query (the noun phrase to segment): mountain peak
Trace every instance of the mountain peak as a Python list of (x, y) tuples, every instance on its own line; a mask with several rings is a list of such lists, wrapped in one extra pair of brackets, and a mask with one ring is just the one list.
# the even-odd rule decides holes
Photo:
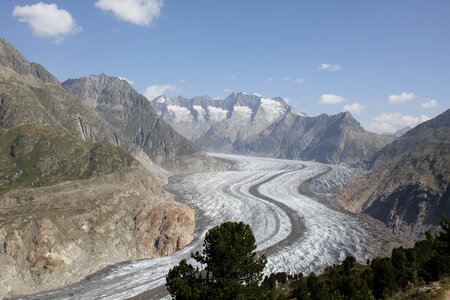
[(353, 118), (352, 114), (348, 111), (344, 111), (346, 112), (342, 112), (337, 115), (340, 115), (344, 117), (342, 118)]
[(73, 80), (86, 80), (97, 81), (101, 81), (106, 84), (111, 83), (121, 84), (128, 85), (132, 86), (131, 85), (129, 81), (121, 77), (117, 76), (110, 76), (104, 73), (100, 73), (102, 74), (92, 74), (86, 77), (79, 78)]
[(9, 68), (13, 70), (19, 74), (23, 76), (32, 76), (43, 82), (53, 84), (60, 84), (59, 80), (49, 72), (42, 66), (36, 63), (30, 62), (13, 46), (4, 39), (0, 38), (0, 64)]
[(130, 105), (132, 101), (135, 104), (148, 102), (148, 100), (142, 95), (137, 92), (127, 81), (115, 76), (109, 76), (103, 73), (98, 75), (92, 74), (88, 76), (75, 79), (68, 79), (62, 83), (63, 87), (78, 99), (82, 100), (86, 104), (95, 109), (100, 103), (107, 103), (111, 104), (113, 102), (119, 105)]

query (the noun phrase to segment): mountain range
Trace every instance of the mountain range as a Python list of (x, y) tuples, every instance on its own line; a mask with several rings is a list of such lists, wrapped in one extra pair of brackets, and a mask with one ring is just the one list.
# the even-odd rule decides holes
[(160, 96), (152, 100), (152, 104), (156, 112), (178, 132), (195, 143), (201, 148), (210, 152), (216, 152), (274, 157), (278, 158), (312, 160), (327, 163), (356, 163), (367, 159), (378, 150), (395, 139), (391, 136), (379, 135), (368, 132), (347, 112), (332, 116), (324, 114), (317, 117), (309, 117), (305, 114), (298, 112), (281, 98), (270, 99), (255, 95), (249, 95), (241, 92), (232, 94), (223, 100), (216, 100), (207, 96), (188, 99), (180, 97), (172, 98), (165, 96)]

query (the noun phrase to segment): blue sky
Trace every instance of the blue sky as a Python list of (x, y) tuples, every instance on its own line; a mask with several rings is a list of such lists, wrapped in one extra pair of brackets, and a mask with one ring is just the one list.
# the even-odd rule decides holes
[(413, 126), (450, 108), (450, 0), (392, 0), (302, 1), (230, 0), (224, 1), (202, 0), (98, 0), (54, 1), (0, 1), (0, 35), (11, 43), (29, 59), (41, 63), (61, 80), (102, 73), (128, 78), (137, 90), (150, 96), (163, 92), (169, 95), (182, 95), (186, 97), (205, 95), (224, 98), (234, 90), (261, 94), (265, 96), (288, 98), (291, 105), (311, 116), (323, 113), (334, 114), (348, 109), (368, 130), (382, 132), (393, 131), (408, 125)]

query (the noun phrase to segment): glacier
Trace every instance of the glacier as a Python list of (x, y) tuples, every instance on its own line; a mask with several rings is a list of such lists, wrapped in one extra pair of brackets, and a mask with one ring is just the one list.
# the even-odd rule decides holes
[(327, 265), (338, 263), (351, 254), (359, 261), (363, 262), (379, 253), (385, 241), (383, 235), (365, 219), (340, 209), (332, 200), (328, 203), (303, 194), (299, 190), (299, 185), (310, 179), (314, 186), (312, 190), (329, 196), (329, 190), (342, 185), (350, 178), (353, 171), (349, 168), (312, 162), (220, 154), (210, 154), (216, 157), (230, 161), (233, 166), (229, 171), (186, 174), (173, 176), (166, 188), (176, 196), (177, 200), (196, 210), (197, 225), (194, 241), (184, 249), (170, 256), (125, 262), (103, 269), (72, 285), (51, 291), (46, 291), (18, 299), (125, 299), (149, 291), (148, 297), (152, 299), (168, 298), (163, 288), (168, 270), (184, 258), (189, 258), (191, 252), (201, 251), (204, 236), (207, 230), (226, 221), (242, 221), (249, 224), (254, 232), (258, 246), (257, 251), (267, 255), (268, 261), (265, 271), (266, 274), (283, 271), (291, 274), (315, 272), (319, 272)]

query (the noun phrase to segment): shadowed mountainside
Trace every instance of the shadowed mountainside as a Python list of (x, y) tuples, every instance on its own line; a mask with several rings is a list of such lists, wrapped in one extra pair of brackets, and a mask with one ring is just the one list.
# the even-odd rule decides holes
[(374, 154), (369, 162), (370, 172), (362, 176), (345, 188), (338, 199), (343, 206), (354, 212), (364, 212), (382, 221), (396, 233), (415, 239), (422, 237), (425, 230), (438, 226), (442, 216), (450, 216), (450, 109), (433, 119), (423, 123), (410, 130), (393, 142)]

